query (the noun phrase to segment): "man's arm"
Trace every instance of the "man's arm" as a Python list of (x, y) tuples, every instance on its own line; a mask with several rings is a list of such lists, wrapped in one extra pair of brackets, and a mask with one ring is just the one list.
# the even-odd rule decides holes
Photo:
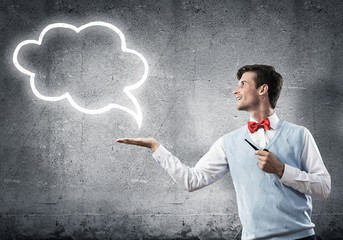
[(324, 164), (322, 159), (318, 148), (309, 130), (305, 129), (304, 133), (303, 144), (303, 149), (301, 159), (301, 166), (303, 167), (304, 171), (298, 169), (288, 165), (285, 165), (284, 172), (280, 180), (284, 184), (297, 190), (303, 193), (324, 198), (327, 198), (331, 190), (331, 178)]
[(125, 138), (123, 139), (117, 139), (117, 142), (136, 145), (150, 148), (154, 152), (153, 156), (158, 163), (165, 169), (175, 182), (188, 191), (194, 191), (217, 181), (229, 171), (225, 154), (222, 145), (222, 138), (217, 141), (211, 148), (198, 162), (194, 168), (189, 167), (183, 164), (179, 159), (174, 156), (165, 148), (152, 138)]
[(305, 194), (327, 198), (331, 189), (331, 178), (323, 162), (317, 146), (312, 136), (309, 131), (305, 128), (303, 142), (303, 148), (301, 158), (301, 165), (304, 171), (283, 163), (279, 161), (273, 153), (260, 150), (256, 151), (259, 167), (264, 171), (268, 173), (273, 173), (279, 176), (281, 182), (286, 185), (295, 189), (300, 192)]

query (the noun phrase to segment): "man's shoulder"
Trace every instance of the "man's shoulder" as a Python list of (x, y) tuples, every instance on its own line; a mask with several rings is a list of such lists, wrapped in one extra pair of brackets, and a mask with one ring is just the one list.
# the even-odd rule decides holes
[(232, 137), (239, 135), (244, 134), (244, 132), (246, 129), (247, 128), (245, 124), (244, 126), (241, 126), (241, 127), (230, 132), (229, 132), (223, 136), (223, 138)]
[(307, 129), (303, 126), (299, 125), (283, 120), (280, 120), (280, 123), (278, 123), (282, 125), (282, 127), (283, 127), (300, 130), (302, 130)]
[(280, 120), (277, 131), (284, 135), (291, 136), (291, 135), (295, 136), (302, 137), (308, 133), (309, 132), (307, 128), (303, 126), (288, 122), (289, 121)]

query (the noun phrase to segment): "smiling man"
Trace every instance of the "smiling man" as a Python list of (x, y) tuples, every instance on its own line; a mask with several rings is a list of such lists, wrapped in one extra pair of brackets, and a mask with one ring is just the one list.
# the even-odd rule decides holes
[[(239, 215), (243, 227), (242, 234), (242, 239), (315, 239), (314, 225), (311, 221), (312, 203), (311, 196), (327, 198), (330, 192), (331, 186), (330, 176), (324, 165), (319, 151), (311, 134), (306, 128), (292, 124), (278, 118), (274, 110), (282, 88), (283, 82), (282, 76), (275, 71), (274, 67), (265, 65), (246, 65), (237, 71), (238, 85), (233, 92), (236, 97), (237, 109), (247, 111), (250, 115), (250, 121), (240, 128), (227, 134), (216, 141), (210, 149), (197, 163), (193, 168), (186, 166), (153, 138), (129, 138), (117, 139), (117, 142), (147, 147), (154, 151), (153, 156), (156, 160), (180, 186), (189, 191), (194, 191), (217, 181), (230, 171), (236, 192)], [(245, 140), (247, 140), (260, 150), (254, 151)]]

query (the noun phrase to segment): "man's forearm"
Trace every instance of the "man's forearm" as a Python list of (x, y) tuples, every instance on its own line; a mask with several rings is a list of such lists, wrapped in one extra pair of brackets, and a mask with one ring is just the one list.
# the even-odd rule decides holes
[(289, 165), (285, 165), (285, 170), (283, 175), (280, 181), (286, 185), (293, 188), (299, 192), (314, 196), (318, 196), (323, 198), (327, 198), (331, 190), (331, 178), (328, 173), (318, 174), (313, 174), (307, 173)]
[(215, 182), (225, 175), (229, 170), (225, 154), (222, 149), (221, 143), (222, 141), (221, 139), (216, 142), (206, 154), (201, 158), (193, 168), (187, 166), (181, 162), (178, 158), (174, 156), (165, 148), (161, 145), (153, 154), (153, 156), (158, 163), (165, 169), (175, 182), (176, 182), (183, 188), (188, 191), (194, 191), (201, 188), (211, 184)]

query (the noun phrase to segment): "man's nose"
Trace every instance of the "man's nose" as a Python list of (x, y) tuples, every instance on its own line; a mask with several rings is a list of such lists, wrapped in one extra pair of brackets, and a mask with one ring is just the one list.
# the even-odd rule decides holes
[(237, 91), (238, 87), (237, 87), (233, 90), (233, 94), (234, 94), (238, 93), (238, 89)]

